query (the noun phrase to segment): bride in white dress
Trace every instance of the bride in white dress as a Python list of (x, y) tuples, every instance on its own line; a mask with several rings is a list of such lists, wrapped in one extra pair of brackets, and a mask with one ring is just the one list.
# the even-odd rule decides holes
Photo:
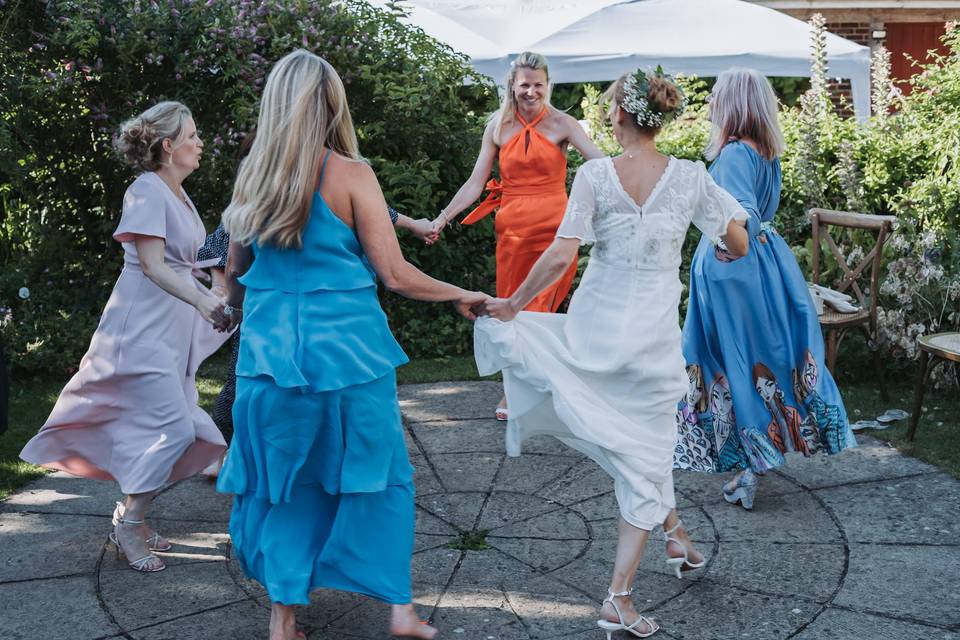
[[(729, 252), (745, 256), (749, 240), (743, 225), (748, 216), (735, 199), (716, 185), (702, 164), (665, 156), (656, 151), (654, 140), (661, 127), (682, 109), (683, 96), (670, 78), (659, 73), (639, 71), (624, 76), (607, 91), (614, 132), (623, 149), (622, 156), (590, 160), (582, 165), (575, 178), (566, 214), (553, 242), (512, 297), (486, 302), (475, 328), (475, 357), (483, 376), (501, 370), (511, 411), (507, 431), (507, 454), (520, 455), (522, 442), (533, 435), (550, 434), (592, 458), (613, 478), (620, 513), (618, 546), (608, 597), (604, 600), (598, 625), (609, 635), (621, 629), (636, 637), (648, 637), (660, 628), (655, 622), (637, 613), (630, 598), (631, 586), (651, 529), (662, 524), (665, 530), (667, 562), (676, 573), (703, 566), (704, 558), (694, 547), (676, 513), (672, 473), (672, 454), (677, 441), (676, 410), (688, 384), (680, 343), (679, 317), (681, 248), (691, 222), (715, 242), (723, 240)], [(565, 315), (518, 311), (562, 274), (582, 244), (594, 243), (588, 266)]]

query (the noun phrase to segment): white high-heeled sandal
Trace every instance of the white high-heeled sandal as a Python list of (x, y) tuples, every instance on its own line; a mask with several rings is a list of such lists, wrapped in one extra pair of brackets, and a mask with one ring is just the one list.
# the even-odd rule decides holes
[[(623, 624), (623, 616), (619, 608), (613, 599), (617, 597), (626, 597), (632, 594), (633, 588), (623, 592), (614, 592), (608, 589), (608, 596), (603, 601), (603, 603), (610, 602), (618, 616), (619, 622), (612, 622), (601, 618), (597, 622), (598, 626), (606, 632), (607, 640), (611, 640), (613, 633), (617, 631), (625, 631), (635, 637), (640, 638), (648, 638), (660, 630), (660, 626), (652, 620), (638, 613), (638, 618), (630, 625)], [(639, 631), (636, 627), (641, 624), (646, 624), (649, 630), (646, 633)]]
[(682, 557), (667, 557), (666, 562), (673, 570), (678, 579), (682, 579), (682, 571), (687, 571), (697, 569), (703, 567), (706, 563), (706, 557), (698, 563), (694, 563), (690, 561), (687, 547), (678, 538), (670, 536), (684, 524), (679, 518), (677, 524), (668, 531), (664, 529), (664, 538), (666, 543), (673, 542), (680, 546), (684, 554)]
[[(126, 552), (122, 547), (119, 542), (116, 528), (109, 534), (108, 539), (115, 545), (117, 560), (122, 553), (127, 560), (131, 569), (140, 572), (158, 572), (163, 570), (167, 567), (160, 558), (152, 553), (146, 555), (135, 560), (130, 560)], [(144, 524), (144, 520), (131, 520), (120, 517), (117, 521), (116, 527), (124, 525), (140, 525)], [(150, 563), (154, 559), (159, 565)]]
[[(145, 539), (148, 549), (155, 552), (166, 552), (172, 550), (172, 544), (160, 536), (157, 531), (153, 535)], [(123, 517), (125, 510), (125, 505), (118, 501), (112, 516), (112, 526), (116, 527), (119, 521)]]

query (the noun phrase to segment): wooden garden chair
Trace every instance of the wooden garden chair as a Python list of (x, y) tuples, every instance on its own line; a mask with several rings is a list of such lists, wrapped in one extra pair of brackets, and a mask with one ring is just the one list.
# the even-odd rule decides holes
[[(878, 295), (880, 284), (881, 259), (883, 247), (893, 228), (894, 216), (835, 211), (814, 208), (809, 211), (812, 227), (813, 284), (821, 284), (821, 244), (825, 244), (836, 260), (839, 270), (837, 282), (823, 285), (855, 297), (860, 309), (853, 313), (840, 313), (826, 305), (819, 322), (825, 335), (827, 367), (835, 377), (835, 365), (840, 343), (850, 329), (858, 328), (864, 335), (871, 353), (882, 399), (888, 399), (883, 364), (880, 357), (877, 330)], [(858, 264), (852, 267), (848, 265), (846, 257), (831, 232), (840, 235), (848, 230), (862, 230), (875, 234), (875, 243)]]

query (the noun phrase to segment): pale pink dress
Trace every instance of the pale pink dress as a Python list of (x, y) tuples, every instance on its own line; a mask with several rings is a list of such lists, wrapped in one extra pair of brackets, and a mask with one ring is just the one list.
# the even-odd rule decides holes
[(102, 318), (77, 372), (63, 390), (46, 423), (20, 454), (28, 462), (92, 478), (117, 481), (124, 494), (148, 493), (199, 472), (221, 456), (227, 445), (209, 415), (199, 408), (195, 377), (198, 366), (230, 336), (216, 331), (194, 307), (165, 292), (145, 276), (140, 267), (134, 239), (137, 234), (165, 238), (165, 261), (181, 278), (200, 288), (191, 271), (206, 264), (197, 264), (197, 252), (205, 237), (205, 228), (191, 201), (187, 207), (155, 173), (148, 172), (138, 177), (125, 192), (121, 222), (113, 236), (124, 248), (124, 267), (103, 312)]

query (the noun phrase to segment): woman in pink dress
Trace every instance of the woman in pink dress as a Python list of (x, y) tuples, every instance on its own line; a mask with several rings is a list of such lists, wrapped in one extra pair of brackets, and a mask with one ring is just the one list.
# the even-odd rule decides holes
[(215, 330), (212, 323), (223, 321), (222, 302), (192, 276), (193, 268), (206, 266), (195, 259), (206, 236), (202, 220), (180, 184), (198, 167), (203, 145), (188, 107), (176, 102), (162, 102), (122, 126), (116, 147), (128, 164), (142, 172), (125, 193), (121, 220), (113, 238), (123, 244), (124, 265), (78, 371), (66, 385), (46, 423), (20, 454), (28, 462), (90, 478), (116, 481), (126, 497), (115, 513), (115, 526), (111, 539), (136, 571), (153, 572), (166, 568), (162, 560), (151, 552), (169, 550), (170, 544), (145, 525), (144, 519), (157, 490), (194, 474), (221, 458), (226, 443), (210, 417), (199, 408), (194, 376), (200, 363), (230, 336)]

